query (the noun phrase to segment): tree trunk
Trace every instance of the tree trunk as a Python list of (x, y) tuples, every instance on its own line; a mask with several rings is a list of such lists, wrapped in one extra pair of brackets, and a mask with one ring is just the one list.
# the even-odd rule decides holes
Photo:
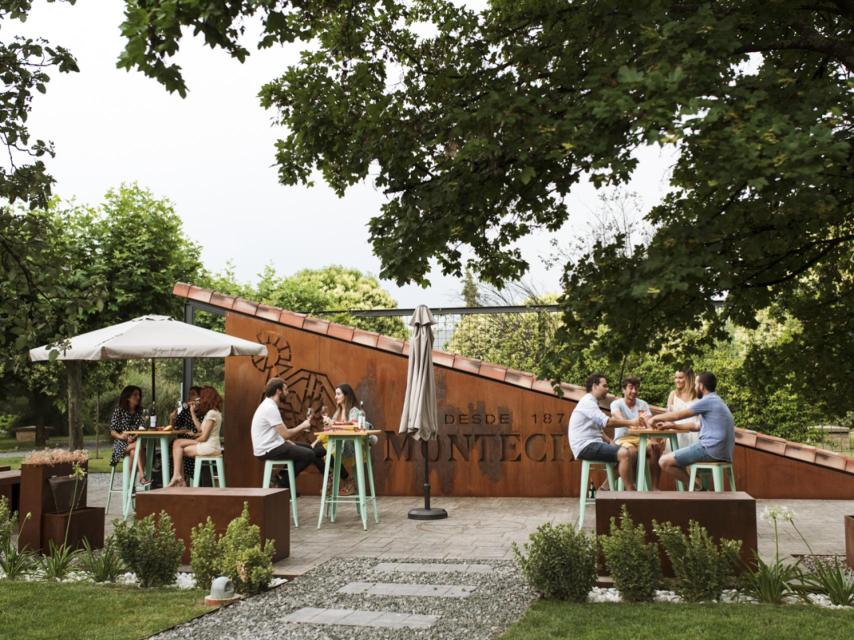
[(36, 425), (35, 443), (37, 447), (44, 447), (47, 443), (47, 439), (45, 427), (45, 404), (48, 400), (42, 394), (34, 390), (29, 391), (30, 401), (30, 405), (34, 413)]
[(75, 361), (67, 361), (66, 364), (68, 380), (67, 387), (68, 394), (67, 403), (69, 435), (69, 449), (74, 450), (84, 448), (81, 407), (82, 401), (82, 363)]

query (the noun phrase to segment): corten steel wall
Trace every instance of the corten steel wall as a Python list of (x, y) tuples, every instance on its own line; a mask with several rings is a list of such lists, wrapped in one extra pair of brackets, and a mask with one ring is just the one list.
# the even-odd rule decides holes
[[(417, 495), (422, 491), (423, 471), (420, 443), (397, 434), (406, 382), (407, 357), (264, 321), (227, 313), (226, 329), (229, 334), (270, 344), (269, 359), (227, 358), (225, 373), (225, 461), (228, 486), (260, 486), (263, 465), (251, 455), (250, 422), (267, 378), (278, 374), (289, 381), (290, 426), (303, 419), (310, 402), (316, 410), (324, 403), (331, 413), (335, 384), (351, 383), (358, 397), (364, 400), (366, 412), (373, 425), (385, 432), (373, 450), (374, 474), (379, 495)], [(440, 428), (439, 440), (431, 444), (431, 480), (434, 495), (481, 496), (577, 496), (580, 464), (572, 462), (566, 439), (566, 423), (575, 402), (453, 370), (436, 367)], [(319, 473), (310, 470), (300, 476), (299, 491), (312, 492), (319, 488)]]
[[(327, 335), (227, 311), (226, 330), (229, 334), (269, 344), (270, 354), (266, 360), (240, 357), (226, 359), (226, 404), (224, 422), (226, 475), (229, 486), (260, 486), (263, 465), (252, 456), (250, 423), (266, 380), (276, 374), (287, 379), (290, 389), (287, 423), (292, 426), (304, 419), (307, 406), (333, 408), (334, 385), (348, 382), (364, 402), (370, 422), (386, 432), (373, 450), (374, 474), (379, 495), (419, 495), (422, 490), (423, 467), (419, 443), (397, 434), (408, 364), (405, 356)], [(490, 367), (484, 363), (477, 374), (436, 366), (440, 427), (440, 441), (431, 444), (431, 481), (434, 495), (467, 496), (573, 497), (579, 494), (580, 465), (572, 460), (566, 438), (567, 421), (576, 402), (489, 378)], [(854, 499), (854, 476), (848, 459), (780, 439), (739, 430), (734, 460), (738, 489), (760, 498)], [(320, 474), (311, 468), (299, 477), (299, 492), (319, 493)], [(324, 321), (305, 318), (307, 328)], [(674, 488), (665, 478), (664, 489)]]

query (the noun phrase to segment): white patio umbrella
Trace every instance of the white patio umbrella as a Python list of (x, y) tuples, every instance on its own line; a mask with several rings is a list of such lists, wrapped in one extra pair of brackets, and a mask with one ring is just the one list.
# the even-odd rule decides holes
[(432, 357), (433, 343), (433, 333), (431, 328), (435, 321), (427, 305), (418, 305), (409, 324), (415, 328), (411, 341), (407, 373), (407, 384), (399, 432), (409, 434), (416, 439), (421, 440), (421, 448), (424, 461), (424, 507), (410, 510), (408, 515), (409, 519), (428, 520), (448, 518), (446, 509), (431, 508), (430, 501), (429, 462), (428, 441), (436, 438), (438, 434), (436, 391)]
[(83, 361), (138, 359), (152, 358), (152, 403), (155, 399), (154, 384), (154, 358), (221, 357), (238, 355), (267, 356), (267, 349), (265, 345), (213, 331), (164, 316), (147, 315), (132, 320), (72, 337), (59, 346), (45, 345), (29, 351), (31, 361), (48, 361), (52, 352), (57, 352), (56, 358), (60, 360)]

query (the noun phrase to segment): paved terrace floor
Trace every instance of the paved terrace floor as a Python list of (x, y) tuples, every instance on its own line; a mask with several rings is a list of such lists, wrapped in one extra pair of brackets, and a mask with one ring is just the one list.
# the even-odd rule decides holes
[[(437, 521), (414, 521), (407, 518), (407, 511), (424, 503), (416, 497), (380, 497), (378, 501), (380, 524), (369, 521), (369, 530), (364, 532), (353, 505), (341, 505), (336, 523), (325, 522), (320, 529), (316, 528), (319, 511), (319, 496), (304, 496), (299, 499), (300, 528), (291, 528), (291, 556), (274, 565), (277, 575), (300, 575), (332, 557), (404, 558), (479, 560), (512, 559), (512, 543), (522, 544), (539, 525), (547, 521), (558, 523), (578, 521), (578, 500), (568, 498), (435, 498), (432, 505), (449, 511), (449, 519)], [(786, 506), (796, 513), (796, 523), (816, 554), (845, 554), (843, 516), (854, 513), (854, 501), (788, 500), (757, 500), (757, 518), (760, 554), (768, 560), (774, 556), (774, 537), (771, 523), (760, 517), (765, 508), (774, 505)], [(780, 556), (808, 554), (804, 544), (787, 523), (780, 530)], [(91, 474), (89, 489), (89, 505), (105, 506), (108, 474)], [(114, 494), (107, 520), (107, 534), (112, 530), (111, 519), (121, 516), (120, 494)], [(591, 532), (595, 527), (594, 507), (588, 506), (584, 527)]]

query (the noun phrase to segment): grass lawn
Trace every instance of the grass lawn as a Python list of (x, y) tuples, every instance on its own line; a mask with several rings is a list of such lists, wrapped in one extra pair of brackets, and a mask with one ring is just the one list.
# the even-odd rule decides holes
[(810, 606), (782, 606), (742, 604), (575, 604), (547, 601), (539, 601), (503, 636), (501, 640), (531, 640), (569, 638), (576, 640), (612, 640), (616, 638), (630, 638), (634, 640), (683, 640), (687, 638), (717, 640), (752, 640), (756, 639), (799, 640), (808, 636), (814, 638), (848, 638), (854, 628), (854, 615), (849, 611), (828, 610)]
[(143, 638), (199, 615), (210, 609), (203, 603), (204, 595), (200, 590), (145, 590), (134, 587), (84, 584), (64, 584), (45, 582), (24, 582), (0, 580), (0, 637), (19, 640), (44, 639), (118, 640)]

